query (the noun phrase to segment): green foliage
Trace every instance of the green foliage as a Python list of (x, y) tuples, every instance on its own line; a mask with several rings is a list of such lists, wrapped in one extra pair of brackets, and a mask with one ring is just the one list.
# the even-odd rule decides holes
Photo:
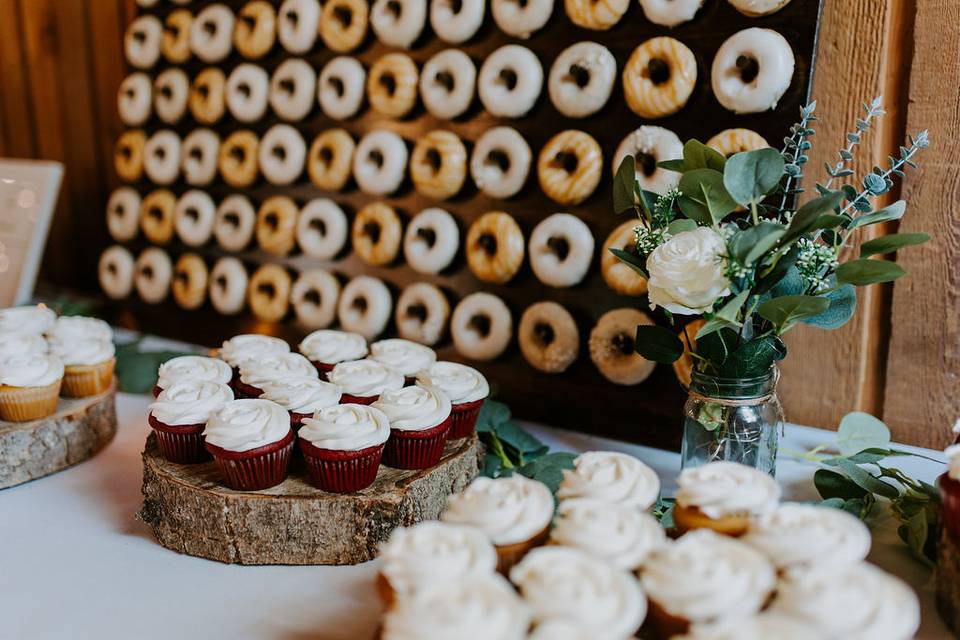
[(750, 265), (758, 260), (776, 246), (784, 236), (787, 230), (782, 224), (767, 221), (763, 221), (756, 225), (735, 233), (729, 244), (731, 255), (744, 265)]
[(617, 214), (622, 213), (635, 207), (635, 186), (636, 182), (635, 159), (632, 155), (627, 155), (623, 160), (618, 168), (614, 181), (613, 194), (614, 209)]
[(772, 323), (778, 334), (782, 334), (798, 322), (804, 319), (819, 315), (828, 310), (830, 302), (823, 297), (804, 295), (790, 295), (771, 299), (761, 304), (758, 308), (759, 315)]
[(195, 352), (186, 352), (166, 350), (150, 351), (141, 350), (140, 340), (117, 346), (115, 352), (116, 362), (115, 369), (120, 389), (125, 392), (142, 394), (150, 392), (156, 384), (158, 370), (160, 365), (170, 359), (184, 355), (195, 355)]
[(866, 215), (860, 216), (852, 220), (848, 227), (851, 230), (861, 227), (884, 222), (899, 220), (902, 218), (906, 210), (906, 202), (900, 199), (889, 206)]
[(724, 175), (714, 169), (695, 169), (683, 174), (679, 186), (681, 195), (678, 200), (679, 208), (685, 216), (705, 226), (711, 226), (720, 222), (725, 217), (736, 209), (737, 203), (731, 196), (724, 187)]
[(723, 175), (723, 184), (730, 197), (738, 203), (744, 206), (760, 202), (779, 184), (784, 172), (785, 163), (782, 154), (773, 149), (765, 148), (736, 154), (727, 160)]
[(645, 265), (640, 257), (627, 251), (617, 248), (609, 248), (610, 252), (614, 255), (621, 261), (642, 277), (647, 278), (648, 276)]
[(824, 329), (832, 330), (843, 326), (851, 319), (856, 309), (857, 300), (855, 287), (849, 284), (844, 284), (837, 289), (826, 293), (822, 296), (829, 304), (827, 310), (820, 314), (801, 319), (802, 323), (812, 325)]
[(879, 237), (862, 244), (860, 248), (860, 256), (865, 257), (876, 255), (892, 253), (906, 247), (920, 245), (928, 242), (931, 238), (927, 233), (898, 233)]
[(787, 347), (779, 337), (772, 335), (765, 335), (756, 337), (742, 344), (727, 357), (718, 373), (721, 377), (736, 378), (752, 378), (759, 377), (767, 373), (775, 363), (784, 359), (787, 353)]
[(861, 258), (841, 264), (836, 271), (836, 280), (839, 285), (848, 284), (859, 286), (894, 281), (907, 273), (901, 266), (894, 262)]
[(658, 162), (658, 166), (672, 171), (685, 172), (700, 169), (712, 169), (722, 173), (727, 160), (722, 154), (698, 141), (691, 139), (683, 146), (683, 158)]
[(635, 348), (638, 354), (649, 360), (665, 364), (670, 364), (676, 361), (682, 354), (684, 350), (683, 344), (677, 334), (663, 327), (652, 325), (638, 325), (636, 332), (636, 339)]
[(889, 445), (891, 438), (890, 431), (884, 423), (870, 414), (863, 412), (851, 412), (842, 419), (837, 432), (836, 446), (844, 456), (850, 456), (865, 450), (885, 447)]
[(730, 300), (718, 311), (713, 314), (696, 334), (696, 339), (700, 339), (712, 333), (725, 328), (730, 329), (734, 329), (739, 328), (742, 324), (736, 320), (740, 311), (750, 294), (750, 291), (744, 291), (739, 294)]

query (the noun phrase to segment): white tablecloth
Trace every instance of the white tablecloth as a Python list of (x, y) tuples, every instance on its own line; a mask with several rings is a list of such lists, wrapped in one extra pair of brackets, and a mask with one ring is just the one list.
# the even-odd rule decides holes
[[(95, 458), (69, 470), (0, 492), (0, 638), (23, 639), (203, 638), (293, 640), (365, 640), (373, 637), (380, 613), (373, 582), (377, 563), (348, 567), (231, 566), (169, 552), (154, 541), (147, 527), (133, 518), (141, 505), (141, 449), (149, 429), (146, 423), (146, 396), (118, 395), (119, 432), (115, 441)], [(950, 637), (934, 611), (932, 573), (907, 555), (906, 547), (897, 540), (894, 523), (885, 517), (874, 529), (873, 562), (907, 580), (917, 590), (923, 605), (923, 627), (918, 637), (931, 640)], [(556, 450), (614, 449), (639, 457), (659, 472), (669, 493), (680, 465), (677, 454), (534, 425), (525, 426)], [(783, 460), (777, 474), (788, 498), (805, 500), (817, 498), (811, 480), (813, 466)], [(807, 449), (833, 438), (825, 431), (789, 426), (784, 448)], [(932, 482), (943, 466), (910, 457), (898, 460), (907, 472)]]

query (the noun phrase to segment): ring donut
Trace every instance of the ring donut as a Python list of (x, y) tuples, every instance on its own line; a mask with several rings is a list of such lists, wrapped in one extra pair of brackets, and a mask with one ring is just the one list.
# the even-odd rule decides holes
[(602, 31), (608, 30), (619, 22), (629, 7), (629, 0), (565, 0), (565, 10), (567, 15), (574, 24), (586, 29)]
[(644, 358), (635, 351), (635, 338), (638, 325), (653, 325), (652, 320), (643, 312), (630, 308), (620, 308), (608, 312), (601, 316), (589, 336), (589, 349), (592, 361), (603, 376), (615, 384), (627, 386), (639, 384), (649, 377), (655, 367), (655, 363)]
[(340, 53), (345, 53), (353, 50), (360, 46), (366, 37), (369, 20), (369, 10), (366, 0), (328, 0), (324, 5), (320, 23), (320, 35), (327, 47), (333, 51)]
[(149, 76), (141, 72), (135, 72), (126, 77), (121, 83), (117, 95), (117, 105), (120, 118), (123, 123), (128, 126), (140, 126), (149, 119), (152, 111), (152, 84)]
[(202, 258), (195, 254), (188, 253), (182, 255), (175, 264), (171, 287), (172, 294), (177, 305), (188, 310), (193, 310), (201, 307), (206, 297), (208, 281), (208, 270)]
[(342, 291), (337, 307), (338, 322), (343, 330), (359, 334), (368, 340), (374, 339), (384, 331), (389, 321), (392, 308), (392, 297), (388, 288), (381, 280), (368, 276), (357, 276), (348, 282)]
[(430, 13), (430, 23), (433, 30), (441, 40), (453, 44), (461, 44), (471, 39), (477, 32), (483, 23), (485, 8), (485, 0), (431, 0)]
[(404, 53), (390, 53), (381, 57), (373, 64), (367, 77), (367, 88), (368, 100), (372, 108), (381, 115), (391, 118), (400, 119), (407, 115), (416, 105), (418, 82), (418, 72), (416, 63)]
[(226, 108), (225, 93), (226, 77), (220, 69), (211, 67), (203, 70), (194, 78), (191, 88), (189, 103), (189, 108), (193, 117), (197, 122), (207, 125), (214, 124), (222, 118)]
[(314, 140), (308, 152), (307, 165), (307, 172), (311, 182), (319, 188), (326, 191), (339, 191), (343, 189), (350, 177), (353, 157), (356, 145), (352, 137), (346, 130), (337, 128), (321, 132)]
[(467, 167), (467, 150), (457, 135), (448, 131), (434, 130), (419, 138), (413, 150), (410, 161), (410, 172), (412, 181), (417, 192), (429, 198), (440, 200), (445, 200), (454, 196), (461, 190), (466, 179)]
[(580, 337), (576, 322), (568, 311), (560, 304), (550, 301), (542, 301), (529, 306), (522, 315), (518, 328), (518, 340), (521, 352), (525, 359), (533, 368), (546, 373), (560, 373), (567, 370), (575, 361), (579, 354)]
[(541, 151), (538, 160), (538, 177), (541, 188), (548, 197), (562, 205), (574, 205), (582, 203), (594, 192), (601, 179), (603, 162), (603, 152), (594, 138), (585, 132), (574, 130), (567, 130), (557, 134), (547, 142)]
[(148, 8), (155, 6), (160, 0), (136, 0), (136, 4), (141, 7)]
[(292, 121), (300, 121), (310, 113), (316, 98), (316, 81), (317, 77), (311, 66), (302, 59), (288, 59), (278, 66), (270, 79), (269, 100), (272, 109), (281, 119)]
[(199, 247), (207, 243), (212, 236), (216, 209), (216, 205), (209, 194), (201, 190), (193, 189), (184, 193), (178, 200), (174, 210), (174, 225), (177, 234), (184, 244), (191, 247)]
[(614, 157), (613, 171), (616, 172), (626, 155), (632, 155), (635, 159), (636, 178), (643, 189), (662, 195), (679, 185), (681, 173), (659, 167), (659, 162), (683, 157), (683, 144), (674, 132), (661, 127), (646, 125), (639, 128), (627, 135), (617, 148)]
[(495, 22), (499, 29), (509, 35), (522, 39), (526, 39), (545, 25), (553, 12), (553, 0), (492, 0), (492, 14)]
[(478, 80), (478, 90), (480, 99), (486, 111), (494, 116), (508, 118), (519, 118), (529, 112), (535, 104), (542, 89), (543, 71), (539, 61), (535, 54), (525, 47), (518, 45), (504, 45), (488, 56), (481, 67)]
[(131, 253), (125, 247), (118, 245), (113, 245), (102, 252), (98, 265), (98, 278), (100, 286), (106, 295), (112, 299), (122, 299), (128, 297), (132, 291), (134, 278), (134, 259)]
[(190, 82), (186, 74), (179, 68), (170, 68), (157, 75), (154, 84), (154, 109), (159, 119), (167, 124), (175, 124), (181, 119), (186, 111), (190, 90)]
[(574, 286), (583, 280), (593, 259), (594, 245), (593, 235), (590, 229), (579, 217), (566, 213), (556, 213), (539, 222), (531, 234), (529, 242), (529, 251), (531, 268), (538, 279), (546, 285), (559, 288)]
[(449, 305), (442, 291), (434, 285), (422, 282), (409, 285), (404, 289), (397, 301), (395, 319), (399, 336), (404, 339), (431, 346), (439, 342), (444, 334), (450, 313)]
[(340, 283), (334, 275), (323, 269), (310, 269), (299, 274), (291, 289), (291, 303), (298, 322), (308, 329), (323, 329), (329, 327), (334, 322), (341, 289)]
[(136, 237), (139, 227), (139, 222), (141, 198), (137, 191), (129, 187), (119, 187), (112, 192), (108, 201), (106, 211), (107, 226), (111, 237), (118, 242), (126, 242)]
[(570, 118), (582, 118), (593, 114), (602, 109), (610, 97), (616, 78), (616, 60), (607, 48), (594, 42), (579, 42), (565, 49), (555, 61), (549, 74), (548, 91), (552, 102), (560, 113)]
[(362, 137), (357, 147), (352, 160), (354, 177), (361, 191), (370, 195), (384, 196), (397, 191), (403, 180), (406, 169), (408, 155), (407, 148), (402, 138), (393, 132), (385, 130), (373, 130)]
[(611, 232), (604, 242), (601, 258), (601, 271), (603, 279), (609, 288), (619, 294), (629, 296), (638, 296), (647, 292), (647, 279), (636, 272), (617, 258), (610, 250), (614, 248), (636, 254), (636, 234), (635, 229), (638, 224), (634, 221), (628, 221), (623, 223)]
[(241, 56), (248, 59), (259, 59), (263, 57), (273, 48), (276, 37), (276, 13), (272, 5), (264, 0), (255, 0), (244, 5), (238, 13), (233, 35), (234, 46)]
[(427, 11), (427, 0), (375, 0), (371, 9), (370, 16), (371, 26), (378, 40), (386, 45), (404, 49), (410, 48), (420, 35), (426, 23)]
[(513, 320), (509, 309), (499, 297), (485, 292), (476, 292), (465, 297), (457, 305), (452, 314), (450, 330), (455, 349), (462, 355), (473, 360), (486, 361), (495, 359), (505, 351), (511, 340), (513, 329)]
[(141, 130), (129, 130), (120, 135), (115, 145), (114, 156), (114, 163), (115, 171), (119, 179), (125, 182), (136, 182), (143, 176), (143, 163), (144, 149), (146, 142), (146, 134)]
[(507, 199), (517, 194), (526, 182), (532, 159), (532, 152), (524, 137), (511, 127), (495, 127), (485, 132), (476, 143), (471, 158), (471, 175), (476, 186), (487, 196), (500, 199)]
[(468, 265), (476, 277), (482, 281), (497, 284), (504, 284), (514, 277), (522, 265), (525, 251), (523, 234), (513, 217), (503, 212), (487, 212), (477, 219), (469, 229), (466, 241), (466, 252)]
[(256, 219), (256, 213), (253, 206), (247, 197), (239, 194), (233, 194), (224, 199), (216, 209), (213, 232), (218, 244), (226, 251), (237, 252), (244, 250), (248, 245), (253, 236)]
[(248, 304), (254, 316), (264, 322), (280, 322), (286, 315), (289, 308), (289, 302), (292, 283), (290, 275), (284, 267), (276, 264), (263, 264), (254, 271), (250, 278), (247, 291)]
[(134, 20), (129, 26), (124, 37), (124, 50), (127, 61), (134, 67), (140, 69), (148, 69), (154, 66), (159, 59), (161, 51), (160, 42), (162, 38), (163, 26), (157, 17), (150, 15), (142, 15)]
[(191, 131), (184, 139), (181, 146), (181, 169), (186, 183), (195, 186), (204, 186), (210, 184), (216, 177), (220, 138), (212, 129), (201, 128)]
[(629, 109), (642, 118), (662, 118), (676, 113), (686, 105), (696, 85), (697, 75), (696, 57), (688, 47), (674, 38), (666, 37), (655, 37), (636, 47), (622, 73), (625, 96)]
[[(420, 76), (420, 93), (426, 110), (436, 117), (444, 119), (454, 119), (468, 110), (474, 98), (476, 78), (476, 69), (468, 54), (456, 49), (449, 49), (433, 55), (426, 63)], [(437, 0), (433, 0), (436, 7)]]
[(402, 225), (399, 217), (394, 209), (388, 205), (380, 202), (371, 202), (359, 210), (353, 222), (351, 234), (351, 239), (354, 250), (363, 260), (369, 264), (377, 266), (391, 264), (396, 258), (399, 251), (402, 235)]
[(298, 207), (292, 199), (283, 195), (277, 195), (268, 198), (262, 202), (258, 211), (255, 231), (257, 242), (260, 248), (268, 253), (279, 256), (286, 256), (293, 250), (296, 241), (295, 236), (297, 224)]
[(190, 39), (190, 47), (194, 54), (202, 61), (209, 64), (217, 63), (225, 59), (231, 53), (235, 18), (234, 14), (225, 4), (216, 3), (207, 6), (196, 15), (191, 26)]
[(235, 119), (241, 122), (250, 123), (261, 120), (266, 112), (267, 107), (270, 81), (267, 72), (259, 66), (249, 63), (239, 64), (230, 74), (225, 85), (225, 98), (227, 107)]
[(726, 129), (715, 135), (707, 141), (707, 146), (713, 148), (727, 158), (738, 153), (766, 148), (770, 146), (764, 138), (753, 130), (742, 128)]
[(422, 211), (414, 217), (408, 226), (404, 238), (404, 252), (406, 260), (415, 271), (425, 274), (437, 274), (447, 268), (453, 260), (459, 247), (459, 229), (453, 216), (445, 210), (437, 208), (429, 208)]
[(180, 167), (180, 156), (181, 142), (179, 137), (172, 130), (159, 130), (149, 137), (144, 146), (144, 171), (147, 177), (153, 182), (160, 185), (167, 185), (173, 183), (178, 178)]
[(238, 259), (231, 257), (221, 257), (214, 265), (209, 276), (209, 296), (212, 305), (217, 312), (224, 315), (232, 315), (240, 312), (244, 307), (248, 282), (247, 270)]
[(692, 20), (697, 12), (703, 4), (704, 0), (640, 0), (641, 7), (646, 18), (651, 22), (662, 26), (673, 27)]
[(145, 236), (150, 243), (160, 245), (168, 244), (172, 240), (175, 228), (174, 221), (174, 212), (176, 205), (176, 198), (172, 192), (166, 189), (158, 189), (147, 194), (142, 200), (139, 215), (140, 226)]
[(316, 0), (284, 0), (279, 9), (277, 20), (277, 36), (282, 46), (289, 52), (295, 54), (304, 54), (312, 49), (319, 34), (319, 23), (321, 12), (320, 3)]
[(735, 34), (726, 40), (715, 55), (712, 67), (712, 88), (720, 104), (730, 111), (740, 114), (759, 113), (775, 108), (780, 99), (790, 86), (795, 66), (795, 58), (789, 43), (777, 32), (769, 29), (749, 28)]
[(182, 64), (189, 60), (191, 55), (190, 44), (190, 35), (193, 16), (188, 10), (178, 9), (171, 12), (165, 19), (164, 30), (161, 39), (161, 53), (168, 62), (175, 64)]
[(777, 12), (789, 4), (790, 0), (728, 0), (733, 7), (743, 14), (749, 17), (759, 17)]
[(228, 185), (237, 188), (243, 188), (251, 186), (256, 180), (259, 169), (259, 141), (255, 133), (248, 130), (238, 130), (230, 134), (220, 147), (218, 157), (218, 165), (221, 176)]
[(318, 83), (318, 98), (322, 110), (328, 117), (338, 120), (343, 120), (353, 117), (359, 110), (363, 102), (366, 77), (366, 72), (362, 64), (356, 59), (344, 56), (339, 56), (329, 61), (324, 67), (320, 75)]
[(260, 169), (265, 178), (271, 183), (277, 185), (287, 185), (292, 183), (300, 176), (303, 171), (306, 155), (306, 145), (298, 130), (288, 124), (277, 124), (270, 128), (263, 137), (259, 147), (259, 159)]
[(348, 234), (348, 225), (346, 216), (340, 207), (330, 199), (318, 198), (310, 201), (303, 207), (297, 220), (296, 235), (297, 243), (304, 254), (322, 260), (331, 260), (337, 256), (343, 248), (346, 242)]
[(148, 304), (158, 304), (166, 298), (169, 291), (172, 277), (172, 263), (167, 253), (161, 249), (154, 247), (146, 248), (137, 258), (134, 267), (134, 286), (140, 298)]

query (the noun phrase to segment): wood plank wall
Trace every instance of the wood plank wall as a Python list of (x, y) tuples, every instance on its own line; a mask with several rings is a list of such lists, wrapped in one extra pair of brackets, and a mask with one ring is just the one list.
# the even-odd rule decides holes
[[(882, 417), (892, 426), (896, 440), (937, 447), (947, 443), (949, 427), (960, 413), (960, 396), (956, 393), (960, 371), (960, 233), (957, 203), (960, 199), (960, 154), (949, 140), (960, 123), (960, 6), (951, 0), (825, 0), (814, 86), (820, 120), (810, 165), (814, 169), (831, 160), (862, 101), (884, 93), (888, 114), (879, 130), (856, 152), (856, 163), (862, 168), (881, 162), (898, 144), (906, 130), (931, 129), (934, 145), (921, 159), (925, 170), (907, 179), (903, 193), (912, 203), (902, 230), (935, 233), (936, 242), (896, 257), (912, 274), (894, 286), (877, 286), (861, 292), (859, 315), (841, 331), (796, 330), (788, 342), (792, 353), (784, 367), (781, 391), (789, 420), (833, 429), (846, 411), (859, 408)], [(122, 31), (135, 12), (133, 0), (0, 0), (0, 156), (56, 159), (67, 165), (63, 190), (48, 245), (42, 278), (51, 283), (95, 290), (97, 249), (107, 241), (101, 212), (114, 180), (112, 172), (112, 142), (122, 129), (115, 112), (116, 89), (123, 76)]]

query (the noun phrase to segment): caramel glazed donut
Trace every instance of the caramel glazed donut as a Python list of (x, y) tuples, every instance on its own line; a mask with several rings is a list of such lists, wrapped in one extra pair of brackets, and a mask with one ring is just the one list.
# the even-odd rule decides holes
[(176, 202), (176, 198), (173, 193), (165, 189), (159, 189), (149, 193), (142, 199), (139, 216), (141, 229), (148, 241), (153, 244), (162, 245), (168, 244), (172, 240), (175, 228), (174, 217)]
[(686, 105), (696, 84), (697, 68), (695, 56), (686, 45), (670, 37), (656, 37), (643, 43), (635, 49), (623, 71), (623, 83), (626, 101), (631, 110), (642, 118), (662, 118), (676, 113)]
[(369, 19), (369, 11), (366, 0), (329, 0), (324, 3), (320, 24), (320, 34), (327, 47), (333, 51), (340, 53), (352, 51), (361, 45), (366, 37)]
[(503, 353), (509, 345), (513, 329), (513, 320), (509, 309), (499, 297), (485, 292), (477, 292), (467, 296), (456, 306), (451, 319), (451, 336), (457, 351), (465, 357), (481, 361), (493, 360)]
[(580, 282), (586, 274), (593, 258), (594, 240), (590, 228), (577, 217), (566, 213), (557, 213), (546, 218), (534, 228), (529, 241), (529, 250), (531, 267), (538, 279), (549, 286), (556, 287), (570, 287)]
[(212, 305), (217, 312), (224, 315), (232, 315), (240, 312), (244, 307), (248, 282), (247, 272), (243, 265), (238, 259), (231, 257), (223, 257), (216, 262), (209, 276), (209, 296)]
[(367, 88), (368, 100), (372, 108), (381, 115), (391, 118), (400, 119), (407, 115), (415, 106), (417, 97), (418, 73), (416, 63), (407, 55), (400, 53), (389, 53), (378, 59), (371, 68), (367, 80)]
[(337, 128), (324, 131), (317, 135), (308, 151), (307, 164), (307, 172), (310, 179), (318, 188), (327, 191), (340, 191), (345, 187), (350, 177), (353, 156), (356, 145), (352, 137), (346, 130)]
[(584, 28), (594, 30), (608, 30), (619, 22), (629, 6), (629, 0), (565, 0), (565, 11), (573, 23)]
[(165, 26), (161, 41), (161, 52), (168, 61), (174, 64), (183, 64), (191, 57), (190, 44), (190, 34), (193, 17), (189, 10), (183, 9), (178, 9), (171, 12), (165, 20)]
[(329, 327), (335, 320), (338, 300), (341, 292), (341, 286), (336, 277), (324, 269), (312, 269), (303, 272), (299, 275), (291, 290), (291, 302), (297, 319), (300, 324), (309, 329), (321, 329)]
[(114, 163), (115, 171), (119, 179), (125, 182), (137, 182), (143, 174), (143, 163), (144, 147), (146, 143), (146, 134), (141, 130), (130, 130), (123, 133), (117, 140), (114, 153)]
[(757, 113), (773, 109), (791, 84), (795, 63), (794, 54), (788, 42), (778, 32), (767, 29), (749, 28), (734, 34), (721, 46), (714, 59), (712, 69), (712, 88), (720, 104), (736, 114)]
[(514, 277), (522, 265), (525, 251), (523, 234), (516, 222), (509, 214), (502, 212), (490, 212), (483, 215), (472, 224), (468, 232), (466, 243), (468, 265), (476, 277), (482, 281), (497, 284), (504, 284)]
[(351, 237), (354, 250), (366, 263), (373, 265), (386, 265), (392, 263), (398, 255), (402, 235), (400, 219), (393, 208), (383, 203), (373, 201), (361, 209), (357, 214), (353, 223)]
[(615, 174), (626, 155), (632, 155), (635, 159), (636, 178), (643, 189), (659, 194), (665, 194), (679, 184), (680, 173), (658, 167), (658, 163), (662, 161), (681, 158), (683, 154), (683, 144), (673, 132), (665, 128), (647, 125), (641, 127), (627, 135), (617, 148), (614, 157), (613, 170)]
[(425, 274), (437, 274), (447, 268), (453, 260), (459, 247), (459, 232), (456, 221), (450, 213), (440, 208), (428, 208), (416, 215), (407, 227), (404, 239), (404, 252), (407, 263), (417, 272)]
[(171, 290), (176, 304), (184, 309), (191, 310), (199, 308), (205, 300), (208, 282), (208, 270), (202, 258), (195, 254), (188, 253), (182, 255), (177, 261), (174, 267), (174, 273), (171, 285)]
[(647, 292), (647, 280), (617, 258), (609, 249), (614, 248), (636, 254), (636, 234), (635, 229), (638, 224), (634, 221), (626, 221), (613, 230), (604, 242), (604, 249), (601, 256), (601, 271), (603, 279), (609, 288), (622, 295), (633, 296), (638, 296)]
[(532, 367), (546, 373), (560, 373), (569, 368), (577, 358), (579, 353), (579, 333), (576, 323), (571, 315), (563, 306), (551, 301), (542, 301), (534, 304), (527, 308), (522, 316), (518, 330), (518, 338), (521, 351), (524, 357)]
[(342, 329), (349, 332), (358, 333), (368, 340), (374, 339), (384, 331), (390, 318), (392, 306), (392, 297), (388, 288), (381, 280), (368, 276), (356, 276), (344, 287), (337, 308), (338, 320)]
[(652, 320), (642, 312), (631, 308), (622, 308), (610, 311), (603, 315), (590, 333), (589, 342), (589, 349), (592, 360), (602, 375), (615, 384), (628, 386), (638, 384), (646, 379), (653, 372), (655, 364), (636, 353), (635, 346), (636, 329), (638, 325), (653, 325)]
[(194, 119), (199, 123), (209, 125), (215, 123), (222, 118), (225, 111), (225, 93), (226, 77), (220, 69), (211, 67), (203, 70), (194, 78), (191, 88), (189, 103), (189, 109)]
[(265, 322), (279, 322), (285, 317), (289, 308), (289, 302), (292, 283), (290, 275), (284, 267), (276, 264), (264, 264), (259, 267), (250, 278), (247, 293), (248, 304), (254, 316), (258, 319)]
[(728, 158), (738, 153), (766, 148), (770, 146), (764, 138), (754, 131), (742, 128), (726, 129), (708, 140), (707, 145)]
[(414, 148), (410, 162), (410, 174), (416, 191), (424, 196), (438, 200), (445, 200), (452, 197), (458, 193), (466, 180), (467, 166), (467, 151), (459, 137), (448, 131), (434, 130), (419, 139)]
[(255, 0), (244, 5), (239, 11), (233, 35), (234, 46), (241, 56), (248, 59), (258, 59), (263, 57), (272, 49), (276, 38), (276, 13), (272, 5), (264, 0)]
[(260, 207), (257, 215), (256, 232), (257, 242), (261, 249), (273, 255), (282, 256), (288, 255), (295, 245), (295, 233), (297, 222), (298, 206), (289, 196), (277, 195), (264, 200)]
[(562, 205), (574, 205), (582, 203), (593, 193), (600, 182), (603, 162), (603, 155), (599, 144), (587, 133), (575, 130), (568, 130), (555, 135), (541, 150), (538, 160), (538, 176), (541, 188), (548, 197)]
[(220, 147), (218, 157), (218, 166), (222, 177), (227, 184), (236, 188), (245, 188), (251, 186), (256, 180), (259, 169), (259, 140), (253, 132), (246, 130), (237, 130), (230, 134)]
[(616, 60), (606, 47), (592, 42), (580, 42), (567, 48), (557, 57), (551, 69), (548, 84), (548, 91), (552, 102), (561, 114), (574, 118), (586, 117), (602, 109), (609, 99), (616, 77)]
[(154, 95), (154, 109), (159, 119), (168, 124), (175, 124), (182, 118), (187, 108), (190, 86), (188, 76), (179, 68), (170, 68), (160, 73), (155, 80)]
[(444, 334), (450, 313), (449, 305), (442, 291), (434, 285), (428, 283), (420, 282), (411, 285), (404, 289), (397, 302), (396, 311), (397, 330), (401, 338), (432, 346), (439, 342)]

